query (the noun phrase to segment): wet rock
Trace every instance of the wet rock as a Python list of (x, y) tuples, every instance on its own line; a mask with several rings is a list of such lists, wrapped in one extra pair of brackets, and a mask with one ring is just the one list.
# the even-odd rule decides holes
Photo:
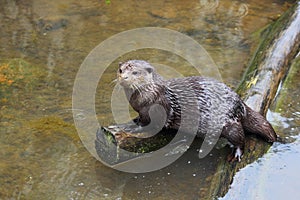
[(155, 10), (150, 11), (149, 14), (154, 17), (160, 19), (165, 19), (163, 20), (169, 19), (173, 19), (177, 17), (177, 13), (176, 9), (175, 9), (171, 7), (164, 7), (166, 8), (162, 8)]
[(39, 31), (43, 33), (51, 31), (54, 31), (63, 28), (68, 27), (66, 26), (70, 23), (69, 22), (67, 19), (61, 18), (63, 19), (56, 19), (52, 20), (48, 19), (39, 19), (36, 23), (36, 25)]

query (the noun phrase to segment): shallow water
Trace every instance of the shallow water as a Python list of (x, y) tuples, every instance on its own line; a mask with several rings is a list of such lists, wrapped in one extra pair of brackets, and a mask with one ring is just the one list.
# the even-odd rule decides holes
[[(211, 189), (207, 187), (208, 180), (204, 180), (200, 177), (207, 177), (215, 171), (215, 166), (210, 162), (211, 158), (224, 159), (223, 155), (219, 150), (215, 150), (202, 163), (197, 156), (197, 143), (180, 159), (173, 164), (156, 172), (144, 174), (128, 174), (108, 168), (91, 156), (81, 143), (73, 123), (71, 102), (74, 79), (81, 64), (90, 51), (107, 38), (122, 31), (142, 27), (161, 27), (179, 31), (190, 36), (203, 46), (217, 64), (224, 81), (234, 88), (238, 84), (254, 44), (250, 35), (275, 19), (288, 8), (288, 3), (281, 1), (229, 1), (205, 0), (184, 2), (184, 1), (123, 1), (111, 0), (110, 5), (102, 1), (90, 0), (82, 2), (73, 0), (57, 1), (31, 0), (33, 1), (0, 1), (0, 49), (1, 67), (8, 63), (12, 66), (11, 76), (1, 81), (1, 92), (0, 159), (0, 199), (7, 199), (158, 199), (197, 199), (204, 196)], [(148, 49), (131, 52), (118, 58), (106, 71), (99, 84), (96, 103), (98, 120), (105, 126), (114, 122), (110, 109), (110, 96), (113, 89), (111, 82), (115, 79), (116, 63), (131, 58), (143, 59), (173, 67), (183, 75), (194, 75), (195, 71), (184, 59), (166, 52)], [(278, 164), (276, 146), (274, 146), (268, 157), (275, 155), (274, 165)], [(287, 123), (295, 123), (299, 125), (299, 114)], [(284, 153), (294, 156), (295, 152), (283, 149)], [(109, 50), (113, 53), (119, 46), (111, 46)], [(292, 167), (292, 175), (297, 173), (296, 168)], [(296, 111), (292, 113), (299, 113), (299, 107), (293, 107)], [(275, 180), (265, 179), (268, 183)], [(279, 129), (285, 125), (278, 124)], [(247, 182), (243, 188), (249, 187)], [(9, 82), (10, 77), (13, 82)]]

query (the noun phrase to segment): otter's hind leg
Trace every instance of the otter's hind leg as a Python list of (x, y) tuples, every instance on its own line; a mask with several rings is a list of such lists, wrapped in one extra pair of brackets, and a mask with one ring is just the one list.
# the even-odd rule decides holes
[(241, 122), (237, 121), (231, 121), (226, 124), (223, 129), (221, 135), (225, 138), (233, 145), (234, 145), (234, 149), (233, 153), (229, 156), (228, 160), (231, 162), (235, 161), (236, 160), (240, 161), (243, 153), (244, 148), (245, 138), (244, 131)]

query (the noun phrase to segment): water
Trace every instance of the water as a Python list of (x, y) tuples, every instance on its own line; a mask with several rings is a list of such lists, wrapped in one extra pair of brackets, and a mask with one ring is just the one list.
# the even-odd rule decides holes
[[(203, 161), (197, 158), (197, 142), (187, 154), (173, 164), (159, 171), (148, 174), (129, 174), (116, 171), (105, 166), (91, 156), (82, 145), (73, 124), (71, 99), (74, 80), (80, 65), (89, 52), (97, 45), (109, 37), (122, 31), (142, 27), (164, 27), (187, 34), (203, 45), (217, 64), (224, 81), (232, 87), (236, 87), (242, 75), (254, 44), (250, 35), (275, 19), (287, 9), (288, 4), (281, 1), (219, 1), (215, 0), (201, 1), (122, 1), (112, 0), (109, 5), (102, 1), (91, 0), (80, 2), (74, 0), (62, 1), (8, 1), (0, 0), (0, 55), (1, 67), (10, 64), (5, 69), (9, 76), (1, 80), (0, 145), (1, 150), (0, 177), (0, 199), (7, 199), (176, 199), (192, 199), (205, 198), (210, 191), (209, 182), (216, 169), (213, 160), (223, 159), (224, 151), (215, 150)], [(99, 84), (96, 104), (98, 120), (105, 125), (113, 123), (109, 98), (113, 89), (111, 82), (115, 79), (116, 63), (131, 58), (143, 59), (172, 66), (183, 75), (192, 75), (196, 73), (184, 59), (166, 52), (154, 50), (142, 50), (126, 54), (116, 60), (106, 71)], [(111, 46), (111, 51), (119, 47)], [(295, 123), (295, 116), (292, 121), (287, 123)]]

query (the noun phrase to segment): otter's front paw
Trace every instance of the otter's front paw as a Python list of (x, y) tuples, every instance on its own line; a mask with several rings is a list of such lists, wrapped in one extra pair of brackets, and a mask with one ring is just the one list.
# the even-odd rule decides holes
[(132, 125), (134, 126), (125, 127), (123, 130), (126, 132), (135, 133), (139, 133), (143, 132), (143, 128), (142, 127), (137, 125)]
[(138, 133), (142, 132), (143, 129), (142, 126), (140, 126), (132, 122), (124, 124), (122, 124), (118, 125), (118, 128), (123, 131), (125, 132), (132, 133)]

